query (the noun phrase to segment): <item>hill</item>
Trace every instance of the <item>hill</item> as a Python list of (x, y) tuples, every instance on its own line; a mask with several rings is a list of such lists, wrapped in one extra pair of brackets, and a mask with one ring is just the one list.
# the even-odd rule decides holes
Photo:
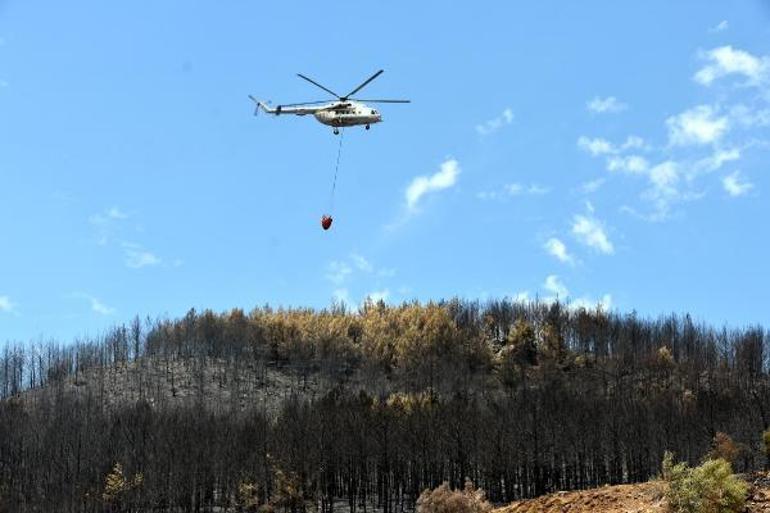
[[(351, 513), (365, 508), (390, 513), (412, 510), (421, 491), (447, 482), (456, 489), (469, 477), (497, 504), (541, 496), (555, 491), (644, 482), (658, 473), (664, 451), (673, 450), (681, 460), (696, 462), (708, 452), (717, 433), (727, 433), (735, 440), (735, 470), (748, 473), (765, 465), (762, 435), (770, 424), (770, 382), (767, 333), (760, 327), (727, 330), (694, 323), (689, 316), (669, 316), (654, 320), (596, 310), (575, 309), (556, 303), (470, 302), (454, 300), (437, 303), (367, 304), (358, 311), (259, 308), (249, 312), (191, 312), (179, 319), (135, 320), (97, 337), (65, 343), (8, 344), (0, 357), (0, 511), (77, 511), (149, 509), (193, 511), (249, 505), (328, 513), (342, 501)], [(122, 483), (122, 488), (107, 493), (108, 483)]]
[[(608, 486), (583, 491), (559, 492), (532, 499), (517, 501), (505, 506), (495, 509), (493, 513), (667, 513), (666, 505), (662, 490), (662, 483), (654, 481), (639, 484)], [(750, 485), (745, 513), (770, 513), (770, 474), (762, 472), (758, 472), (743, 477)]]

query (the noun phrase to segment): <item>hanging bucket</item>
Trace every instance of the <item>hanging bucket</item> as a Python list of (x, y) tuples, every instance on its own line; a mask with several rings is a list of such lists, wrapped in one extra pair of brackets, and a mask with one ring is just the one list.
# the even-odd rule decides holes
[(333, 220), (331, 216), (327, 215), (323, 215), (321, 219), (321, 225), (324, 230), (328, 230), (331, 226)]

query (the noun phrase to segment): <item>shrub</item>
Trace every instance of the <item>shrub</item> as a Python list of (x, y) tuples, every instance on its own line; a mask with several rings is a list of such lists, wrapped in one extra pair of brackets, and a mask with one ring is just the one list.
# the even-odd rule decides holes
[(437, 488), (431, 491), (426, 489), (420, 496), (417, 501), (417, 513), (489, 513), (492, 508), (491, 504), (486, 500), (484, 491), (480, 489), (475, 488), (470, 480), (466, 480), (464, 490), (451, 490), (447, 482), (445, 482)]
[(739, 453), (739, 449), (730, 436), (721, 432), (717, 432), (712, 441), (712, 448), (708, 456), (711, 459), (724, 459), (732, 465), (734, 464)]
[(663, 462), (663, 477), (667, 485), (666, 496), (669, 509), (672, 513), (736, 513), (743, 511), (748, 486), (733, 474), (730, 463), (721, 458), (708, 460), (698, 467), (691, 468), (685, 463), (673, 464), (673, 456), (670, 452), (666, 452)]

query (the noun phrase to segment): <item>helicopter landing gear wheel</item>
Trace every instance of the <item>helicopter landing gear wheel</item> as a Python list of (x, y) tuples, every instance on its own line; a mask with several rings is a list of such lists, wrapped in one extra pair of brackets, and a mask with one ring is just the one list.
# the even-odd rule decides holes
[(340, 132), (338, 128), (335, 127), (333, 130), (334, 135), (339, 135)]
[(366, 130), (369, 130), (370, 129), (370, 125), (368, 124), (366, 124), (365, 127)]

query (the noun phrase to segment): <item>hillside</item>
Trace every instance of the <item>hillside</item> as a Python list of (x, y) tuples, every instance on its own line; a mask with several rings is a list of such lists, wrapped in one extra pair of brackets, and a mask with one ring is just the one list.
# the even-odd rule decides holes
[[(610, 486), (581, 491), (559, 492), (528, 500), (517, 501), (496, 509), (492, 513), (667, 513), (666, 504), (662, 492), (662, 482), (652, 481), (638, 484)], [(750, 485), (746, 507), (746, 513), (770, 513), (770, 474), (757, 472), (743, 477)]]
[[(766, 358), (769, 339), (760, 326), (728, 331), (694, 323), (689, 316), (654, 319), (548, 304), (495, 301), (484, 304), (454, 300), (440, 303), (370, 304), (358, 311), (301, 309), (187, 313), (183, 318), (131, 323), (73, 344), (54, 343), (7, 346), (0, 358), (0, 511), (96, 511), (101, 508), (205, 511), (248, 504), (299, 512), (317, 509), (325, 513), (341, 502), (353, 513), (363, 509), (387, 513), (412, 511), (421, 492), (447, 482), (456, 489), (469, 477), (496, 504), (543, 496), (558, 490), (590, 489), (608, 483), (640, 483), (658, 474), (665, 450), (675, 451), (679, 459), (693, 464), (709, 452), (716, 434), (725, 433), (735, 441), (735, 471), (749, 473), (765, 465), (763, 434), (770, 422), (770, 378)], [(109, 483), (122, 483), (118, 490), (107, 490)]]

